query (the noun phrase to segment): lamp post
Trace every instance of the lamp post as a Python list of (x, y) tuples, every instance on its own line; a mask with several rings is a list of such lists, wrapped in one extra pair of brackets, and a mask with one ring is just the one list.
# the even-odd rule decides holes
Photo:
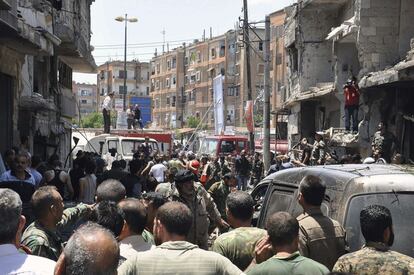
[(119, 22), (124, 22), (125, 20), (125, 36), (124, 55), (124, 82), (123, 105), (123, 110), (125, 113), (126, 109), (126, 99), (127, 87), (126, 83), (127, 75), (127, 24), (128, 22), (133, 23), (138, 22), (138, 19), (136, 18), (128, 18), (128, 16), (129, 15), (125, 14), (125, 17), (120, 16), (115, 18), (115, 20)]

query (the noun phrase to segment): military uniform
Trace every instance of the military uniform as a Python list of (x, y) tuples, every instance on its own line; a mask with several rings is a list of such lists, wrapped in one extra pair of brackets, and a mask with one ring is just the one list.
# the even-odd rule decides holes
[(297, 217), (300, 226), (299, 239), (299, 250), (301, 255), (312, 259), (326, 266), (331, 270), (338, 258), (346, 253), (345, 229), (336, 221), (324, 215), (320, 209), (312, 209)]
[(382, 243), (377, 243), (369, 242), (360, 250), (343, 256), (338, 260), (333, 269), (333, 271), (340, 272), (347, 272), (360, 275), (393, 275), (414, 274), (414, 259), (408, 256), (389, 250), (389, 247)]
[(187, 205), (190, 209), (193, 215), (193, 219), (191, 228), (189, 233), (187, 236), (187, 241), (197, 245), (203, 249), (208, 249), (208, 230), (210, 222), (208, 217), (216, 224), (221, 220), (221, 216), (213, 200), (209, 194), (200, 183), (194, 183), (195, 194), (190, 197), (185, 197), (180, 194), (177, 196), (173, 196), (173, 200), (179, 201)]
[(174, 183), (170, 183), (168, 182), (166, 183), (162, 183), (158, 184), (155, 190), (155, 192), (157, 192), (161, 194), (170, 200), (172, 200), (173, 197), (178, 197), (179, 195), (178, 191)]
[(313, 147), (311, 155), (311, 159), (313, 163), (313, 165), (317, 165), (318, 159), (320, 162), (320, 164), (324, 164), (325, 160), (326, 149), (326, 145), (324, 141), (322, 140), (318, 141), (315, 141)]
[(374, 152), (377, 151), (380, 155), (383, 158), (388, 162), (392, 161), (391, 160), (391, 154), (392, 146), (394, 142), (395, 138), (394, 137), (391, 133), (387, 132), (381, 135), (381, 131), (377, 131), (374, 135), (372, 142), (372, 147)]
[(66, 209), (63, 213), (62, 220), (58, 223), (57, 228), (55, 232), (49, 230), (43, 227), (40, 223), (36, 221), (29, 225), (22, 235), (22, 244), (26, 246), (31, 250), (33, 255), (45, 257), (55, 261), (57, 261), (62, 251), (63, 247), (63, 242), (61, 232), (69, 227), (74, 225), (80, 218), (84, 216), (90, 212), (90, 208), (86, 204), (81, 204), (75, 207)]
[(226, 218), (226, 201), (227, 197), (230, 193), (230, 187), (225, 184), (224, 180), (223, 180), (213, 184), (208, 191), (215, 203), (219, 212), (220, 212), (222, 219)]
[(216, 239), (211, 249), (211, 250), (220, 254), (227, 258), (235, 265), (241, 270), (245, 270), (249, 266), (252, 261), (254, 257), (254, 252), (256, 244), (259, 240), (268, 235), (265, 230), (254, 227), (240, 227), (229, 232), (221, 235)]
[(252, 171), (253, 181), (253, 185), (255, 185), (259, 183), (262, 178), (264, 169), (264, 163), (260, 159), (258, 160), (254, 160), (253, 165)]

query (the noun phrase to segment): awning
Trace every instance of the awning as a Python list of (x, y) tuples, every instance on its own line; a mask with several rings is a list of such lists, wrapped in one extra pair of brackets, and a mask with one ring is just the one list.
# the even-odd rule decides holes
[(197, 128), (181, 128), (183, 129), (179, 129), (176, 131), (180, 134), (185, 134), (194, 132), (196, 129)]

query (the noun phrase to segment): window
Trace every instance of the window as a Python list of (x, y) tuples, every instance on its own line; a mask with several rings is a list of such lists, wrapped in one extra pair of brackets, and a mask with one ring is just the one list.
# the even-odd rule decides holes
[(228, 87), (228, 91), (227, 95), (230, 96), (234, 96), (234, 87), (230, 87), (229, 89)]
[(121, 70), (120, 69), (118, 76), (118, 78), (122, 79), (127, 78), (127, 71)]
[(258, 64), (257, 70), (258, 74), (264, 74), (264, 64)]
[[(245, 149), (246, 143), (245, 141), (238, 141), (237, 144), (239, 152), (240, 151)], [(232, 116), (232, 113), (231, 114)]]
[(88, 103), (87, 100), (81, 100), (81, 104), (87, 104)]
[(119, 88), (119, 94), (126, 94), (127, 92), (127, 86), (120, 85)]
[(203, 154), (210, 155), (215, 155), (217, 151), (218, 140), (204, 139), (206, 140), (203, 140), (200, 147), (200, 151), (199, 152)]
[(166, 98), (166, 105), (169, 106), (170, 104), (170, 98), (168, 95)]
[(289, 58), (290, 66), (293, 73), (297, 72), (298, 70), (298, 60), (299, 56), (298, 49), (294, 46), (296, 45), (292, 45), (292, 46), (288, 48)]
[(105, 71), (103, 70), (101, 71), (100, 72), (100, 78), (101, 80), (105, 79)]
[(150, 78), (150, 72), (147, 72), (147, 79), (145, 80), (149, 80)]
[(351, 198), (347, 210), (345, 220), (345, 228), (347, 231), (347, 240), (352, 252), (358, 249), (364, 244), (364, 240), (360, 230), (359, 212), (365, 207), (371, 205), (382, 205), (386, 207), (390, 210), (392, 218), (393, 226), (396, 231), (396, 237), (393, 245), (393, 249), (412, 257), (414, 256), (414, 252), (412, 248), (412, 244), (414, 241), (414, 236), (411, 232), (410, 228), (414, 227), (414, 213), (412, 203), (414, 197), (414, 193), (387, 193), (365, 194)]
[(263, 51), (263, 42), (259, 42), (258, 46), (259, 50), (259, 51)]
[(158, 80), (157, 79), (155, 83), (155, 87), (158, 91), (160, 88), (160, 81)]
[(198, 51), (197, 54), (197, 61), (199, 64), (202, 60), (202, 56), (200, 51)]
[(176, 96), (172, 96), (171, 106), (174, 107), (176, 106)]
[(194, 73), (192, 73), (190, 77), (190, 84), (193, 84), (196, 80), (196, 74)]
[(173, 57), (172, 60), (172, 69), (175, 69), (176, 67), (176, 57)]
[(239, 95), (239, 87), (234, 87), (235, 95), (237, 98)]
[(197, 71), (196, 74), (196, 81), (200, 82), (201, 80), (201, 75), (200, 71)]
[(226, 50), (225, 45), (221, 45), (220, 48), (219, 56), (222, 57), (226, 56), (225, 55), (225, 48)]
[(185, 75), (184, 80), (185, 84), (188, 84), (189, 80), (189, 76), (187, 75)]
[(171, 85), (173, 87), (177, 86), (176, 85), (176, 76), (174, 76), (176, 75), (172, 76)]
[(217, 49), (213, 48), (211, 50), (211, 59), (215, 59), (216, 57), (216, 50)]
[(167, 60), (167, 70), (170, 70), (171, 68), (171, 61), (169, 60)]
[(148, 86), (147, 88), (146, 86), (146, 95), (149, 96), (150, 91)]
[(158, 62), (156, 65), (156, 73), (159, 74), (160, 72), (160, 65)]
[(170, 86), (170, 78), (166, 78), (166, 87), (169, 88)]
[(293, 191), (291, 192), (283, 191), (275, 189), (274, 189), (271, 195), (271, 197), (269, 201), (269, 205), (267, 206), (265, 215), (265, 219), (266, 221), (268, 217), (274, 213), (282, 211), (287, 211), (289, 208), (292, 201), (293, 195)]
[(100, 95), (103, 96), (105, 93), (105, 89), (103, 88), (102, 87)]
[(235, 141), (229, 141), (223, 140), (221, 143), (221, 153), (226, 153), (224, 154), (231, 153), (232, 153), (237, 150), (236, 149)]
[(81, 90), (80, 92), (80, 96), (91, 96), (91, 91), (87, 90)]

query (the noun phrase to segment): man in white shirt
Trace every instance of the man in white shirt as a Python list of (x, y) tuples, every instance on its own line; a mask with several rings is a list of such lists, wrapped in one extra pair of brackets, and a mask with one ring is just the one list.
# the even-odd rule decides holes
[(133, 198), (127, 198), (118, 203), (119, 208), (124, 212), (124, 218), (125, 222), (119, 237), (120, 243), (120, 254), (122, 258), (128, 259), (137, 254), (137, 252), (141, 252), (149, 250), (153, 247), (150, 243), (146, 242), (142, 236), (142, 232), (144, 231), (146, 225), (147, 219), (147, 213), (145, 205), (137, 199)]
[(111, 123), (110, 119), (110, 115), (112, 107), (112, 100), (114, 96), (114, 92), (109, 92), (107, 96), (105, 98), (102, 105), (102, 109), (104, 122), (104, 133), (110, 133), (110, 123)]
[(0, 224), (3, 226), (0, 226), (0, 274), (53, 274), (55, 266), (55, 262), (47, 258), (25, 254), (18, 251), (20, 244), (20, 240), (24, 226), (26, 222), (25, 217), (21, 215), (22, 211), (22, 201), (17, 193), (9, 189), (0, 189)]
[(155, 159), (156, 163), (155, 165), (151, 167), (149, 174), (154, 177), (157, 181), (159, 183), (163, 183), (165, 179), (165, 172), (167, 171), (167, 167), (166, 166), (162, 164), (162, 160), (158, 155)]

